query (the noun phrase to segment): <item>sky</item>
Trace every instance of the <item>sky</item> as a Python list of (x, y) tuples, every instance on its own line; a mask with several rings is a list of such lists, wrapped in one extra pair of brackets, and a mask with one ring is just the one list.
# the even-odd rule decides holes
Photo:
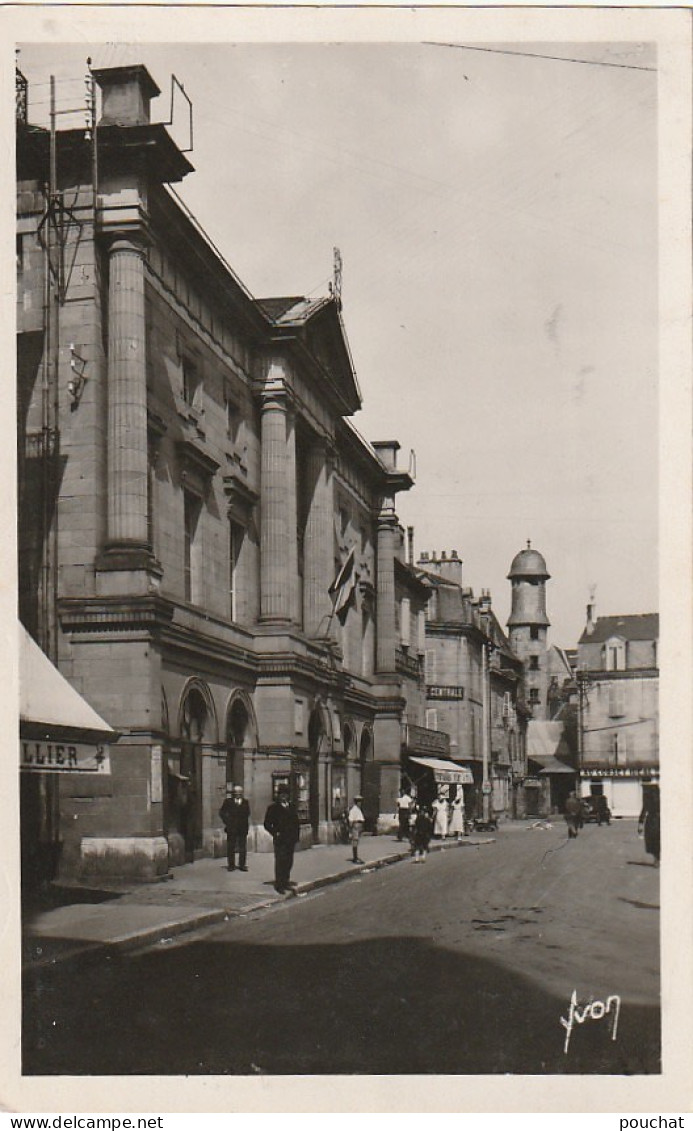
[[(590, 587), (595, 586), (598, 615), (657, 611), (658, 490), (657, 51), (648, 43), (486, 42), (471, 49), (439, 43), (105, 44), (23, 45), (18, 62), (30, 82), (30, 118), (46, 116), (49, 74), (56, 74), (62, 105), (81, 104), (86, 56), (97, 66), (143, 61), (163, 91), (152, 107), (154, 120), (168, 119), (170, 75), (174, 72), (194, 104), (194, 172), (176, 189), (254, 296), (327, 294), (335, 245), (343, 259), (343, 316), (365, 407), (352, 421), (367, 440), (399, 439), (401, 466), (416, 452), (416, 486), (397, 500), (401, 522), (414, 527), (417, 553), (456, 549), (464, 562), (464, 584), (489, 589), (501, 624), (510, 613), (509, 564), (528, 539), (547, 559), (549, 642), (572, 648), (582, 631)], [(177, 99), (172, 132), (181, 145), (187, 145), (187, 115)]]

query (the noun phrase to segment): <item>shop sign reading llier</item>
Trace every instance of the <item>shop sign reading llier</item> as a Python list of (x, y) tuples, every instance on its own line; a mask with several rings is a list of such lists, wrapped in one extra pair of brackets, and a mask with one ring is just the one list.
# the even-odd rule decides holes
[(108, 747), (103, 744), (63, 743), (43, 741), (20, 740), (20, 769), (24, 771), (59, 773), (89, 773), (110, 774), (110, 761)]

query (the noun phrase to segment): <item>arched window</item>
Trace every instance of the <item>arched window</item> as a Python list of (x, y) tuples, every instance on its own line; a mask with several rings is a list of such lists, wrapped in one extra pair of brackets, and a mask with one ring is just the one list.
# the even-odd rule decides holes
[(355, 757), (355, 737), (353, 728), (350, 723), (346, 723), (344, 727), (344, 752), (347, 759)]
[(227, 783), (244, 785), (244, 750), (246, 746), (250, 721), (248, 711), (242, 699), (236, 698), (233, 702), (227, 714), (226, 739), (227, 758), (226, 765), (226, 777)]

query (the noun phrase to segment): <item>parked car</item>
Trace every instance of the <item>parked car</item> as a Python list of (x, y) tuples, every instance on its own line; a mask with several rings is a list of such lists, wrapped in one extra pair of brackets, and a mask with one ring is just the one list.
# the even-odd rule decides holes
[(605, 797), (595, 795), (591, 795), (586, 797), (581, 798), (582, 808), (582, 817), (583, 823), (590, 823), (590, 822), (610, 824), (612, 814)]

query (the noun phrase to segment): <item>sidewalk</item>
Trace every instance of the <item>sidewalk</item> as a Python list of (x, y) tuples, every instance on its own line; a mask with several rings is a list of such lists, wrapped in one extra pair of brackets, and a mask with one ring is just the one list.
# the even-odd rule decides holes
[[(174, 870), (170, 880), (123, 889), (61, 889), (62, 906), (24, 911), (22, 950), (24, 971), (50, 965), (76, 955), (98, 955), (158, 943), (165, 945), (177, 935), (256, 911), (292, 898), (273, 891), (274, 857), (272, 853), (249, 853), (247, 873), (227, 871), (225, 858), (205, 858)], [(363, 836), (359, 850), (364, 864), (352, 864), (350, 845), (319, 845), (296, 853), (292, 875), (296, 895), (409, 858), (409, 846), (397, 841), (396, 836)], [(432, 841), (431, 851), (458, 849), (494, 842), (493, 836), (467, 836), (461, 841)]]

